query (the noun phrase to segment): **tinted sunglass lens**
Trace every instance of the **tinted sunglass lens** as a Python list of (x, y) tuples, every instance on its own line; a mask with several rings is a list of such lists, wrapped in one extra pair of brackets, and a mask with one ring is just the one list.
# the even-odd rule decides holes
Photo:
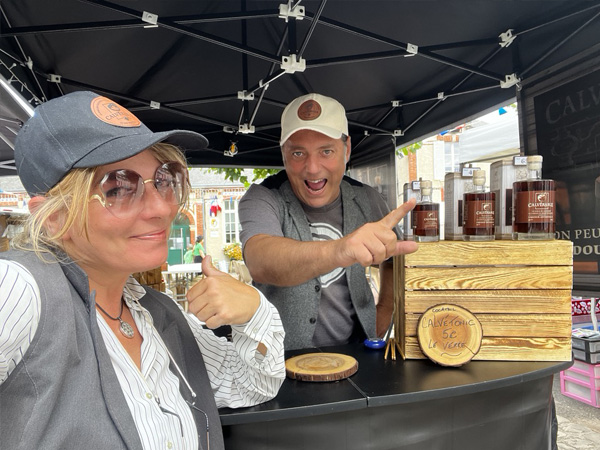
[(132, 207), (141, 194), (143, 187), (143, 183), (141, 177), (135, 172), (125, 169), (107, 172), (100, 185), (101, 189), (105, 199), (107, 208), (114, 214), (118, 216), (127, 213)]
[(185, 168), (177, 163), (166, 163), (158, 169), (155, 175), (155, 186), (164, 199), (173, 204), (180, 204), (184, 196), (183, 191), (185, 183)]
[[(104, 198), (104, 205), (115, 217), (124, 218), (136, 213), (140, 209), (142, 204), (141, 199), (146, 187), (142, 178), (137, 172), (126, 169), (121, 169), (106, 173), (100, 183), (100, 189)], [(153, 179), (153, 185), (165, 201), (174, 205), (180, 205), (185, 197), (187, 185), (187, 172), (184, 166), (176, 162), (170, 162), (164, 164), (157, 169)]]

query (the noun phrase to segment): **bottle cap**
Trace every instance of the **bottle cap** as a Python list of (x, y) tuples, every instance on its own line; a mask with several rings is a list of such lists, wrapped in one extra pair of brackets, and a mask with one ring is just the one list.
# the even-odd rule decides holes
[(486, 174), (485, 170), (475, 170), (473, 174), (473, 184), (481, 186), (485, 185)]
[(531, 155), (527, 157), (527, 164), (529, 169), (534, 170), (541, 170), (542, 167), (543, 157), (542, 155)]
[(432, 181), (428, 180), (422, 180), (420, 184), (421, 190), (421, 194), (424, 195), (431, 195), (432, 185)]

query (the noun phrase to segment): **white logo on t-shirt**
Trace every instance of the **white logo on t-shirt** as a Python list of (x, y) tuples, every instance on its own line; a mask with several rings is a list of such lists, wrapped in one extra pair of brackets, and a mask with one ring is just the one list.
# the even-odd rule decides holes
[[(341, 231), (326, 223), (310, 223), (310, 228), (314, 241), (335, 240), (343, 237)], [(326, 274), (320, 276), (322, 288), (326, 288), (339, 279), (345, 274), (345, 268), (337, 268)]]

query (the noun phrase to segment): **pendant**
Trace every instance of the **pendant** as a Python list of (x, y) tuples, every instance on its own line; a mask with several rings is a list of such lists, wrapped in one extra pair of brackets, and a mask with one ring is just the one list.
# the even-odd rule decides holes
[(119, 318), (120, 324), (119, 331), (127, 338), (132, 339), (134, 336), (134, 330), (132, 326), (128, 323)]

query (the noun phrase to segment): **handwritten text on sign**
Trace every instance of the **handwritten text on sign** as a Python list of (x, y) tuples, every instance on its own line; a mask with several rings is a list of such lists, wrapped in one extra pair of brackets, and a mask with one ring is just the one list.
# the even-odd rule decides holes
[(459, 366), (471, 360), (480, 349), (482, 337), (482, 329), (479, 320), (469, 311), (459, 306), (451, 304), (441, 304), (432, 307), (423, 313), (418, 324), (418, 333), (419, 344), (424, 354), (433, 361), (444, 366)]

